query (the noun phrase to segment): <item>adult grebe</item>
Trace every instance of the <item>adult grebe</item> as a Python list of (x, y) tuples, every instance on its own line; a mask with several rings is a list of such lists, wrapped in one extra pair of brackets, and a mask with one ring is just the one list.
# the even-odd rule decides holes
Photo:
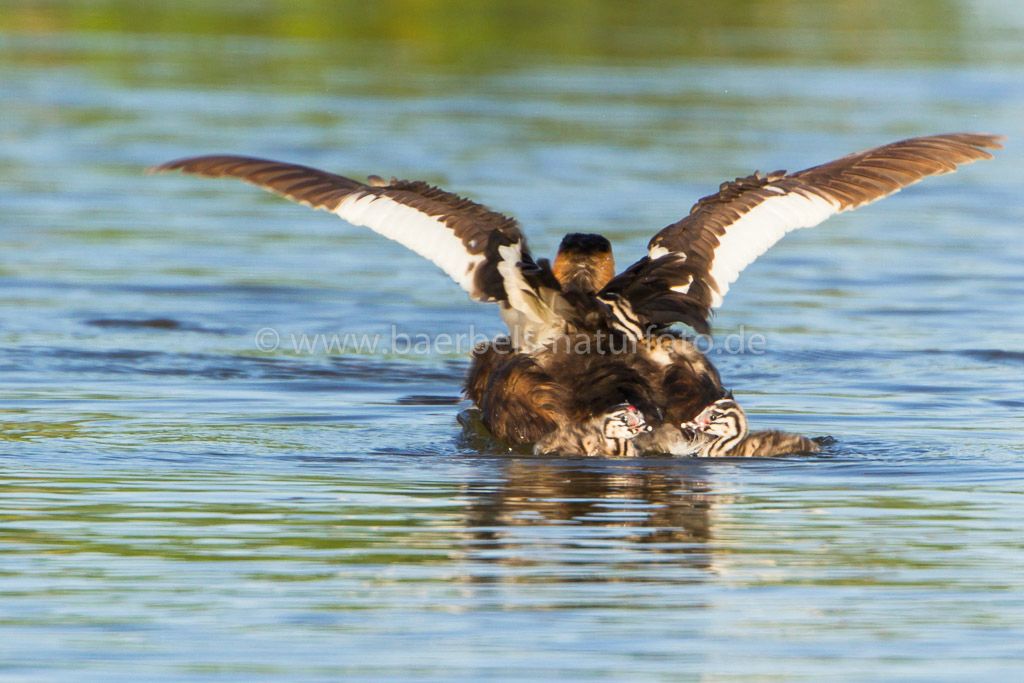
[(679, 437), (681, 427), (726, 394), (716, 369), (688, 340), (668, 327), (680, 322), (703, 334), (709, 331), (708, 320), (742, 270), (790, 231), (815, 226), (830, 216), (869, 204), (929, 176), (953, 172), (958, 165), (992, 157), (986, 150), (1000, 148), (998, 136), (956, 133), (912, 138), (854, 154), (792, 174), (782, 171), (741, 177), (721, 185), (718, 192), (698, 200), (687, 216), (659, 231), (649, 242), (647, 255), (616, 275), (610, 242), (600, 235), (574, 234), (563, 239), (554, 263), (532, 257), (516, 220), (426, 183), (370, 176), (367, 184), (310, 167), (241, 156), (220, 155), (186, 158), (156, 166), (153, 171), (177, 170), (208, 177), (233, 176), (384, 235), (435, 263), (476, 300), (497, 303), (510, 335), (475, 349), (465, 391), (481, 411), (483, 421), (496, 437), (512, 445), (534, 444), (537, 451), (624, 455), (652, 450)]

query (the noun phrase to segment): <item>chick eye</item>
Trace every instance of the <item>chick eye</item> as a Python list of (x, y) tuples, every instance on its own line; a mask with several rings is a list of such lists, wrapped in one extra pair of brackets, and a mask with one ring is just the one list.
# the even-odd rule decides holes
[(722, 414), (718, 412), (714, 412), (709, 415), (709, 417), (713, 422), (723, 416), (722, 415)]

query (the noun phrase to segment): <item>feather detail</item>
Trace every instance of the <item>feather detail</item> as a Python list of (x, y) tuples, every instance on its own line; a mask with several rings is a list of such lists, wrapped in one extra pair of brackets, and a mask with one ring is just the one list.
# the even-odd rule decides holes
[[(930, 176), (953, 172), (961, 165), (993, 157), (987, 150), (1001, 148), (999, 136), (979, 134), (956, 133), (908, 139), (854, 154), (791, 174), (779, 170), (767, 174), (757, 173), (721, 184), (718, 192), (700, 199), (685, 218), (659, 231), (648, 244), (648, 256), (626, 270), (644, 281), (643, 296), (646, 301), (662, 301), (648, 289), (659, 285), (687, 297), (674, 303), (678, 321), (703, 329), (691, 321), (694, 313), (701, 310), (704, 329), (711, 310), (720, 306), (730, 286), (748, 266), (790, 231), (815, 226), (833, 215), (865, 206)], [(639, 286), (621, 280), (625, 272), (610, 283), (618, 292)], [(649, 281), (655, 263), (661, 266), (656, 286)], [(634, 300), (633, 309), (645, 315), (645, 307)], [(663, 309), (659, 313), (663, 318), (670, 313)], [(674, 255), (675, 261), (665, 260)]]

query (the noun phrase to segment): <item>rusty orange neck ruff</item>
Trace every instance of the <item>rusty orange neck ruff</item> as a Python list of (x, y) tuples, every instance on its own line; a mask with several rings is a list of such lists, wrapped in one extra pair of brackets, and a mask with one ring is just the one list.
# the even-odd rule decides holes
[(610, 243), (602, 235), (574, 233), (563, 238), (553, 265), (553, 272), (564, 291), (597, 292), (614, 277), (615, 267)]

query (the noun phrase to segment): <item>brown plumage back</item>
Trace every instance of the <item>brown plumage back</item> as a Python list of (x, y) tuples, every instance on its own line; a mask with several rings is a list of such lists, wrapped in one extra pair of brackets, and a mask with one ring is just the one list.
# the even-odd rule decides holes
[(484, 423), (494, 436), (513, 445), (532, 444), (558, 427), (566, 418), (565, 409), (569, 387), (555, 382), (532, 356), (513, 352), (509, 338), (499, 338), (493, 342), (480, 345), (475, 349), (465, 387), (466, 396), (481, 409)]

